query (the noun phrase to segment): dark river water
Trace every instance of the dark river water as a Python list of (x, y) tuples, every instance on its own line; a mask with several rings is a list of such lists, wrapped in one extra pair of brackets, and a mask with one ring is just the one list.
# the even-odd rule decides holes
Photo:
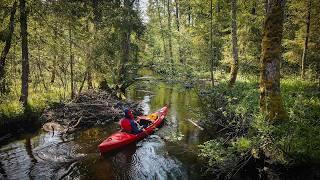
[(192, 89), (187, 89), (182, 85), (175, 83), (169, 83), (153, 81), (139, 81), (128, 90), (127, 95), (127, 99), (141, 101), (145, 115), (160, 108), (165, 104), (170, 105), (169, 113), (166, 119), (165, 125), (152, 135), (141, 141), (131, 145), (120, 151), (106, 156), (101, 156), (97, 147), (106, 137), (116, 131), (119, 128), (117, 122), (111, 123), (104, 127), (97, 127), (81, 131), (67, 136), (58, 133), (46, 132), (40, 130), (33, 134), (28, 134), (17, 140), (9, 143), (0, 147), (0, 179), (140, 179), (202, 179), (201, 163), (197, 159), (197, 145), (203, 142), (207, 139), (205, 134), (201, 129), (189, 121), (191, 120), (197, 122), (201, 116), (198, 97), (196, 91)]

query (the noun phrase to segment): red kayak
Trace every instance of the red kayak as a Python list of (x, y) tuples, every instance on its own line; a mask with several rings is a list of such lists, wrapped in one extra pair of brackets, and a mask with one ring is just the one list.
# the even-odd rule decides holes
[(98, 146), (101, 153), (104, 153), (116, 150), (121, 148), (127, 145), (140, 140), (146, 137), (154, 132), (155, 128), (159, 127), (162, 123), (164, 119), (168, 112), (168, 108), (169, 107), (165, 106), (159, 110), (148, 116), (144, 116), (138, 117), (137, 121), (143, 120), (147, 120), (151, 122), (151, 123), (147, 128), (146, 126), (145, 131), (144, 131), (138, 134), (131, 134), (126, 132), (122, 132), (121, 130), (111, 135)]

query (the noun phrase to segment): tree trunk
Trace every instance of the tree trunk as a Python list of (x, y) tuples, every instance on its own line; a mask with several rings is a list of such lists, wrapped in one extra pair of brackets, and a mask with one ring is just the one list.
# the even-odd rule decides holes
[(237, 0), (232, 0), (231, 5), (232, 13), (231, 11), (232, 21), (231, 25), (232, 41), (233, 61), (231, 65), (231, 75), (229, 83), (229, 86), (233, 86), (236, 80), (238, 71), (238, 52), (237, 35)]
[(210, 61), (211, 59), (210, 72), (211, 76), (212, 88), (214, 85), (214, 74), (213, 72), (214, 61), (213, 54), (214, 56), (213, 47), (213, 0), (210, 0)]
[(1, 52), (0, 61), (0, 93), (5, 93), (6, 89), (5, 80), (5, 66), (7, 54), (8, 54), (11, 47), (12, 36), (14, 31), (14, 22), (16, 10), (17, 4), (17, 2), (14, 2), (11, 11), (10, 18), (8, 28), (9, 26), (9, 32), (7, 37), (6, 38), (5, 45), (3, 51)]
[(265, 13), (266, 15), (269, 11), (270, 7), (270, 0), (265, 0), (264, 4), (265, 2)]
[(87, 67), (87, 83), (88, 89), (93, 89), (92, 76), (91, 66), (89, 67)]
[(310, 31), (310, 27), (311, 11), (311, 0), (308, 0), (308, 5), (306, 23), (306, 31), (304, 45), (302, 57), (301, 62), (301, 78), (304, 79), (305, 77), (305, 63), (307, 55), (308, 47), (308, 43)]
[(56, 66), (57, 62), (57, 55), (54, 55), (53, 68), (51, 74), (51, 78), (50, 83), (54, 83), (55, 82), (56, 74), (56, 68), (57, 64)]
[[(320, 90), (320, 68), (319, 67), (317, 68), (319, 70), (317, 71), (317, 79), (318, 79), (318, 90)], [(318, 65), (319, 66), (319, 65)]]
[(262, 42), (262, 51), (260, 64), (261, 68), (260, 79), (260, 110), (267, 115), (268, 120), (273, 122), (277, 120), (282, 120), (287, 119), (287, 114), (284, 109), (281, 96), (280, 85), (280, 72), (281, 50), (281, 43), (283, 30), (284, 12), (285, 0), (269, 0), (269, 10), (266, 16), (264, 26), (264, 30)]
[(218, 0), (216, 3), (216, 13), (220, 13), (220, 1)]
[[(53, 65), (51, 74), (51, 78), (50, 82), (52, 85), (55, 81), (56, 76), (56, 72), (57, 68), (56, 69), (57, 63), (57, 56), (58, 52), (57, 47), (57, 41), (56, 41), (58, 37), (58, 33), (56, 29), (54, 31), (54, 54)], [(57, 28), (57, 23), (55, 23), (55, 24)]]
[(75, 94), (74, 89), (74, 74), (73, 69), (74, 61), (74, 57), (72, 49), (72, 31), (70, 26), (69, 28), (69, 45), (70, 61), (70, 73), (71, 83), (70, 81), (71, 85), (70, 83), (71, 89), (71, 98), (74, 98)]
[[(91, 41), (89, 41), (88, 46), (86, 53), (86, 67), (87, 85), (88, 89), (93, 89), (92, 78), (92, 65), (91, 61), (93, 61), (93, 54), (92, 56), (93, 50), (93, 45)], [(95, 20), (94, 23), (94, 41), (96, 40), (96, 32), (98, 23), (97, 20)], [(89, 24), (88, 20), (87, 23), (87, 28), (86, 28), (88, 33), (90, 33)], [(95, 3), (97, 2), (95, 1), (94, 1)], [(93, 18), (95, 19), (97, 18)]]
[(28, 103), (28, 90), (29, 70), (29, 66), (28, 47), (28, 42), (27, 23), (27, 18), (26, 1), (24, 0), (19, 0), (20, 4), (19, 3), (20, 9), (20, 25), (21, 33), (20, 31), (21, 36), (21, 40), (22, 60), (22, 72), (21, 79), (22, 83), (21, 88), (21, 93), (20, 100), (25, 108), (27, 108), (26, 107)]
[(188, 25), (191, 26), (192, 26), (191, 22), (192, 24), (191, 20), (192, 22), (191, 11), (192, 9), (189, 3), (188, 10)]
[(78, 94), (81, 94), (83, 88), (87, 77), (87, 75), (88, 77), (87, 72), (85, 72), (84, 77), (79, 89)]
[[(47, 91), (48, 91), (47, 85), (45, 81), (45, 75), (42, 73), (43, 69), (41, 65), (41, 55), (40, 44), (41, 43), (37, 43), (36, 48), (37, 46), (37, 55), (38, 57), (34, 59), (38, 60), (36, 61), (36, 65), (38, 69), (39, 73), (38, 74), (38, 81), (40, 84), (40, 80), (41, 81), (46, 92)], [(42, 41), (41, 40), (39, 33), (37, 29), (38, 29), (36, 25), (33, 32), (36, 32), (36, 36), (35, 36), (38, 40), (38, 42)]]
[(119, 80), (118, 85), (122, 86), (120, 88), (123, 93), (124, 93), (126, 87), (123, 87), (124, 84), (126, 79), (127, 73), (126, 65), (129, 61), (131, 38), (131, 33), (129, 29), (128, 30), (122, 33), (122, 56), (120, 64), (119, 76)]
[(171, 33), (172, 35), (171, 26), (171, 10), (170, 8), (171, 0), (167, 0), (167, 4), (168, 18), (168, 33), (169, 49), (169, 57), (171, 66), (171, 70), (173, 70), (173, 57), (172, 42)]
[(318, 61), (316, 65), (316, 81), (318, 81), (317, 85), (318, 83), (318, 89), (320, 92), (320, 62)]
[[(94, 41), (96, 41), (97, 37), (97, 32), (100, 28), (101, 16), (102, 16), (101, 11), (98, 0), (92, 0), (93, 13), (94, 17), (93, 19), (94, 27)], [(92, 52), (93, 54), (93, 50), (92, 43), (90, 47), (89, 46), (89, 50), (90, 52), (88, 57), (89, 57), (87, 64), (87, 83), (88, 89), (93, 89), (92, 76), (92, 65), (93, 57)], [(87, 27), (88, 29), (89, 32), (89, 27)]]
[(131, 4), (129, 1), (125, 1), (124, 5), (125, 7), (125, 11), (123, 15), (123, 24), (127, 26), (121, 28), (124, 28), (120, 30), (122, 30), (122, 56), (120, 62), (119, 74), (117, 75), (119, 76), (117, 84), (119, 86), (118, 89), (122, 92), (120, 93), (125, 93), (125, 89), (128, 87), (124, 87), (127, 76), (127, 70), (126, 66), (129, 61), (131, 48), (131, 20), (131, 14), (130, 14), (133, 1)]
[(167, 49), (165, 40), (164, 29), (162, 22), (161, 14), (160, 9), (159, 1), (157, 0), (155, 0), (157, 6), (158, 14), (159, 21), (161, 34), (162, 39), (163, 43), (164, 53), (164, 62), (166, 61), (167, 55)]
[(179, 10), (180, 6), (179, 8), (180, 4), (179, 6), (179, 0), (175, 0), (176, 17), (176, 24), (178, 33), (177, 40), (178, 44), (179, 60), (180, 63), (183, 64), (185, 63), (183, 58), (182, 55), (181, 43), (180, 38), (180, 16), (179, 12), (180, 14)]
[(100, 29), (101, 16), (102, 16), (100, 7), (99, 2), (99, 0), (92, 0), (93, 13), (94, 17), (93, 21), (94, 23), (95, 29)]

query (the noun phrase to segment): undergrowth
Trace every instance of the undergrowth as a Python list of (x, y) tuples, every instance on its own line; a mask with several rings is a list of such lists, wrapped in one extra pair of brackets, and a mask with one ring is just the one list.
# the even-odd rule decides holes
[(319, 91), (312, 82), (304, 81), (297, 78), (283, 78), (281, 82), (281, 91), (285, 108), (290, 118), (276, 125), (270, 124), (263, 115), (259, 111), (259, 91), (258, 78), (250, 75), (240, 76), (234, 88), (229, 88), (225, 79), (220, 82), (213, 88), (210, 88), (205, 91), (200, 91), (200, 95), (207, 118), (202, 123), (208, 131), (215, 132), (213, 139), (199, 146), (200, 150), (199, 156), (208, 162), (208, 170), (216, 173), (218, 172), (230, 177), (241, 169), (249, 160), (256, 159), (262, 160), (267, 165), (272, 165), (276, 164), (286, 166), (291, 166), (311, 162), (320, 163), (320, 96)]
[(6, 94), (0, 96), (0, 123), (6, 121), (14, 120), (22, 118), (25, 118), (26, 114), (40, 114), (46, 107), (50, 106), (50, 104), (61, 101), (66, 99), (69, 94), (68, 92), (63, 93), (59, 88), (51, 88), (50, 90), (46, 90), (38, 91), (36, 92), (31, 90), (29, 94), (28, 106), (25, 110), (19, 100), (19, 95), (14, 92), (16, 91), (12, 91)]

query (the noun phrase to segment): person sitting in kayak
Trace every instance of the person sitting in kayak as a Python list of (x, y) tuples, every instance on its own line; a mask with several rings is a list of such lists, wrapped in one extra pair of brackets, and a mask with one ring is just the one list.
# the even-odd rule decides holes
[(122, 130), (126, 132), (132, 133), (133, 134), (137, 134), (144, 131), (143, 130), (143, 129), (138, 128), (138, 124), (134, 121), (134, 117), (131, 110), (129, 109), (125, 109), (124, 112), (125, 113), (125, 117), (121, 119), (119, 124), (120, 124)]

